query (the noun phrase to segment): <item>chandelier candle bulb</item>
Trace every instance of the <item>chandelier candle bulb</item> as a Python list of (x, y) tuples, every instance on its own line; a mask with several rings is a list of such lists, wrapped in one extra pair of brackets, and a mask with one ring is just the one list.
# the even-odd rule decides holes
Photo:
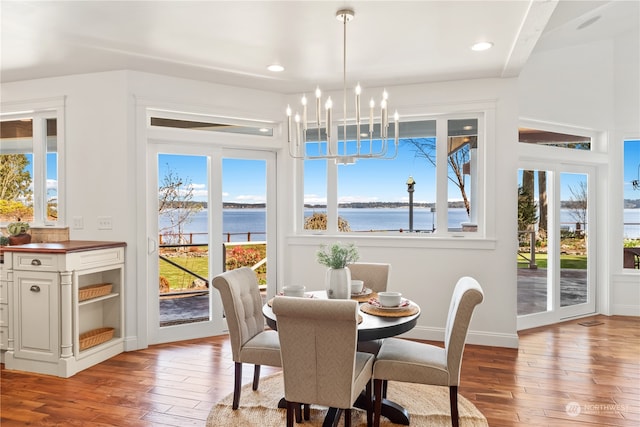
[(369, 125), (369, 132), (371, 137), (372, 137), (374, 130), (374, 120), (373, 122), (375, 102), (373, 98), (371, 98), (369, 105), (370, 106)]
[(359, 125), (360, 123), (360, 112), (361, 100), (360, 102), (361, 88), (359, 84), (359, 82), (355, 89), (356, 98), (355, 100), (356, 106), (355, 104), (356, 110), (356, 124)]
[(330, 143), (331, 135), (331, 129), (332, 115), (331, 117), (332, 102), (331, 97), (329, 97), (326, 102), (325, 106), (326, 110), (326, 128), (327, 140), (328, 144)]
[(291, 141), (291, 109), (289, 105), (288, 105), (286, 110), (288, 125), (287, 123), (288, 139), (289, 144)]
[[(307, 100), (306, 95), (303, 95), (301, 101), (303, 108), (302, 122), (302, 126), (303, 132), (306, 132), (307, 126)], [(300, 140), (296, 142), (299, 144)]]
[(300, 116), (297, 112), (295, 116), (296, 128), (296, 146), (299, 147), (299, 143), (301, 139), (300, 119)]
[(316, 111), (317, 127), (320, 128), (321, 124), (321, 118), (320, 120), (321, 110), (321, 91), (318, 86), (315, 91), (316, 99)]

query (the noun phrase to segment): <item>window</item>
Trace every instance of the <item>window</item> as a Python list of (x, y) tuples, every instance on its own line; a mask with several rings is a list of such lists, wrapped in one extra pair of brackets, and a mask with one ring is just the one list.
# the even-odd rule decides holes
[[(415, 120), (401, 123), (397, 155), (392, 160), (360, 159), (352, 164), (339, 164), (326, 160), (304, 160), (304, 229), (334, 232), (394, 235), (442, 235), (465, 232), (476, 232), (479, 228), (478, 207), (475, 198), (480, 197), (478, 187), (479, 136), (478, 127), (483, 115), (477, 113), (464, 117)], [(348, 144), (354, 144), (355, 125), (347, 125)], [(337, 130), (338, 139), (342, 140), (343, 129), (341, 125)], [(373, 146), (380, 143), (374, 140)]]
[[(39, 108), (28, 111), (2, 114), (0, 124), (0, 223), (9, 223), (19, 219), (37, 226), (63, 224), (61, 214), (63, 205), (60, 192), (62, 177), (60, 165), (63, 132), (60, 125), (62, 112), (62, 103), (39, 103)], [(11, 107), (3, 106), (3, 111), (11, 111)]]
[(624, 184), (623, 188), (624, 224), (623, 230), (624, 236), (624, 245), (623, 256), (624, 268), (640, 269), (640, 140), (626, 140), (624, 143)]

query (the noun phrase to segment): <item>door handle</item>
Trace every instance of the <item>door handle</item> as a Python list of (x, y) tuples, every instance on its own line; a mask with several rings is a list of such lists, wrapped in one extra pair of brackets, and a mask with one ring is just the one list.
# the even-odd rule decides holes
[(157, 245), (155, 240), (150, 238), (148, 238), (148, 254), (151, 254), (157, 251)]
[(37, 285), (33, 285), (30, 287), (30, 291), (33, 292), (40, 292), (40, 287)]
[(34, 259), (31, 261), (31, 265), (34, 266), (38, 266), (42, 265), (42, 262), (38, 259)]

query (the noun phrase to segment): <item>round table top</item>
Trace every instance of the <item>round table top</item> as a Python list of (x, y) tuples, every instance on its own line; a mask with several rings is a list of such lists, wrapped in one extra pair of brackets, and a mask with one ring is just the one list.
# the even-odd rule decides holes
[[(358, 341), (368, 341), (396, 336), (411, 330), (415, 326), (420, 315), (420, 311), (412, 315), (397, 317), (385, 317), (369, 314), (359, 310), (359, 315), (362, 316), (363, 321), (358, 324)], [(263, 304), (262, 311), (268, 326), (277, 331), (277, 321), (276, 317), (268, 303)], [(322, 298), (326, 298), (326, 291), (312, 291), (313, 297)]]

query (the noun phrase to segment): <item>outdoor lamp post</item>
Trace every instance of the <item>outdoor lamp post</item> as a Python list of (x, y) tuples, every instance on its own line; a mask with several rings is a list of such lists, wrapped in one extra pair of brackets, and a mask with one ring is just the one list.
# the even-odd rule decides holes
[(406, 183), (408, 188), (407, 189), (407, 190), (409, 194), (409, 232), (413, 232), (413, 197), (415, 181), (412, 177), (410, 175)]

